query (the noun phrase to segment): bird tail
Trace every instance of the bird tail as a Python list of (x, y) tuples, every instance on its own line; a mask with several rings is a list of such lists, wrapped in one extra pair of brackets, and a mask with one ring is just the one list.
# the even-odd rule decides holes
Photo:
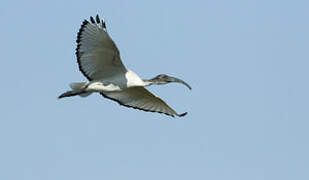
[(61, 98), (74, 96), (79, 95), (81, 97), (85, 97), (89, 96), (92, 92), (86, 92), (84, 91), (85, 87), (85, 85), (88, 83), (86, 82), (74, 82), (76, 83), (71, 83), (70, 86), (72, 89), (72, 91), (68, 91), (62, 94), (58, 97), (60, 99)]
[[(73, 82), (75, 83), (71, 83), (70, 86), (71, 87), (73, 91), (79, 91), (85, 88), (85, 87), (87, 83), (88, 82)], [(83, 92), (77, 95), (81, 96), (79, 97), (85, 97), (89, 96), (92, 92)]]
[(79, 90), (83, 88), (84, 88), (84, 87), (86, 84), (86, 82), (74, 82), (70, 84), (71, 89), (74, 90)]

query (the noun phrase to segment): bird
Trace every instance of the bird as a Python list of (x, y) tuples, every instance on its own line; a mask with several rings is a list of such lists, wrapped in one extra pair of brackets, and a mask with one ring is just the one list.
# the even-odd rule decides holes
[(191, 86), (181, 79), (163, 74), (158, 75), (150, 79), (142, 79), (134, 72), (126, 68), (122, 62), (118, 48), (107, 32), (104, 18), (100, 19), (99, 14), (94, 17), (90, 16), (89, 22), (86, 18), (82, 24), (77, 35), (77, 41), (76, 54), (79, 71), (89, 80), (85, 82), (74, 82), (70, 84), (71, 90), (64, 93), (59, 96), (59, 99), (78, 95), (81, 97), (86, 97), (93, 93), (99, 93), (106, 98), (117, 102), (123, 106), (145, 111), (161, 113), (174, 117), (176, 116), (180, 117), (184, 116), (188, 113), (186, 112), (179, 114), (160, 98), (149, 91), (144, 87), (152, 85), (160, 85), (174, 82), (183, 84), (191, 90)]

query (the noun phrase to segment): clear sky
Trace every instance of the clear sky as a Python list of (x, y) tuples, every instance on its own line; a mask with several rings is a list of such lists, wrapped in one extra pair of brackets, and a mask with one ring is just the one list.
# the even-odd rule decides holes
[[(82, 180), (86, 179), (97, 180), (107, 179), (112, 180), (189, 180), (260, 180), (289, 179), (309, 180), (309, 121), (309, 87), (308, 82), (309, 55), (308, 51), (309, 41), (309, 1), (265, 0), (257, 0), (167, 1), (163, 0), (149, 1), (106, 1), (102, 0), (94, 1), (27, 1), (5, 0), (0, 7), (1, 68), (0, 159), (0, 179), (7, 180)], [(183, 118), (172, 118), (161, 114), (149, 113), (123, 107), (114, 102), (95, 94), (87, 98), (76, 97), (58, 100), (57, 96), (67, 90), (70, 82), (85, 81), (77, 66), (75, 54), (76, 36), (83, 20), (97, 14), (105, 17), (108, 31), (118, 46), (124, 64), (143, 78), (150, 78), (163, 72), (183, 79), (193, 87), (192, 92), (180, 84), (172, 84), (148, 88), (167, 102), (179, 113), (188, 111), (188, 115)]]

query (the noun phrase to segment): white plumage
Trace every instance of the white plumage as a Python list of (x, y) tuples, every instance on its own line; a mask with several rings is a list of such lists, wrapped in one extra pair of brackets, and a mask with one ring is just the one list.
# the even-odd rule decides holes
[(164, 84), (172, 82), (178, 82), (184, 84), (190, 89), (192, 88), (186, 83), (180, 79), (161, 74), (152, 79), (146, 80), (141, 79), (136, 73), (125, 68), (121, 60), (119, 51), (115, 44), (108, 34), (106, 28), (104, 20), (101, 20), (97, 14), (96, 18), (90, 17), (90, 22), (85, 19), (78, 33), (77, 42), (76, 54), (79, 67), (80, 70), (89, 81), (85, 82), (71, 83), (70, 86), (73, 90), (64, 93), (59, 96), (59, 98), (68, 97), (78, 95), (84, 98), (94, 92), (99, 92), (105, 97), (118, 102), (121, 105), (146, 111), (163, 113), (172, 116), (176, 115), (179, 116), (183, 116), (187, 113), (178, 114), (162, 100), (144, 88), (144, 86), (148, 86), (154, 84)]

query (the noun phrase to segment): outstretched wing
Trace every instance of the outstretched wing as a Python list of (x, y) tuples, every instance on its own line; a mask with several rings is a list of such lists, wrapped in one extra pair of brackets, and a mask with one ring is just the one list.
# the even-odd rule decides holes
[(143, 87), (132, 87), (134, 88), (129, 88), (122, 91), (116, 91), (112, 92), (100, 93), (105, 97), (111, 99), (118, 102), (121, 105), (128, 107), (130, 107), (141, 110), (153, 112), (163, 113), (170, 116), (183, 116), (187, 114), (188, 113), (178, 114), (168, 105), (162, 100), (161, 99), (150, 92)]
[(96, 18), (90, 17), (90, 22), (85, 19), (78, 33), (77, 40), (77, 46), (76, 51), (77, 61), (79, 65), (79, 69), (88, 80), (96, 80), (102, 79), (113, 76), (120, 73), (125, 73), (126, 69), (121, 61), (119, 51), (113, 41), (107, 33), (105, 24), (104, 19), (100, 20), (99, 16), (97, 14)]

